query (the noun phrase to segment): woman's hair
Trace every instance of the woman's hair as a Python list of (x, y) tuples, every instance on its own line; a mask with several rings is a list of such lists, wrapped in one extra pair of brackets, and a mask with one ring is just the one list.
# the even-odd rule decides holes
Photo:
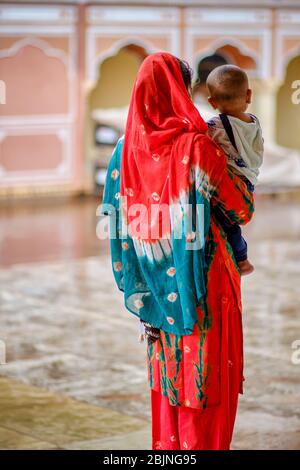
[(192, 84), (192, 81), (193, 71), (187, 62), (183, 60), (179, 59), (178, 60), (185, 85), (187, 89), (191, 88)]

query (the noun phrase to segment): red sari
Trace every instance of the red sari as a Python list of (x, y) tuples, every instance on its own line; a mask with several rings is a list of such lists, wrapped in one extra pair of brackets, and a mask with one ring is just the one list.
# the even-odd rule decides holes
[[(241, 224), (247, 223), (253, 212), (253, 199), (244, 182), (227, 168), (225, 155), (206, 134), (206, 125), (193, 105), (186, 91), (177, 60), (169, 54), (161, 53), (147, 58), (138, 75), (131, 102), (122, 157), (120, 190), (122, 199), (127, 196), (127, 207), (122, 206), (125, 223), (130, 224), (129, 207), (139, 203), (149, 206), (154, 203), (178, 203), (183, 195), (189, 197), (192, 191), (200, 195), (211, 210), (210, 226), (206, 234), (205, 253), (205, 288), (199, 296), (192, 316), (185, 298), (187, 292), (196, 292), (198, 280), (191, 277), (185, 282), (181, 277), (170, 296), (164, 293), (164, 281), (158, 283), (163, 295), (155, 297), (157, 305), (162, 298), (167, 313), (165, 318), (159, 318), (153, 314), (153, 323), (148, 316), (147, 321), (160, 329), (160, 339), (148, 346), (148, 372), (152, 398), (153, 449), (181, 449), (186, 450), (229, 449), (232, 436), (239, 394), (242, 390), (243, 374), (243, 346), (241, 308), (240, 275), (224, 231), (212, 214), (215, 204), (229, 220)], [(136, 239), (142, 248), (139, 260), (143, 273), (148, 275), (148, 295), (157, 294), (149, 284), (167, 271), (166, 282), (173, 282), (173, 272), (180, 274), (180, 258), (177, 266), (165, 271), (168, 257), (153, 259), (155, 240), (149, 235), (141, 241), (138, 234), (131, 232), (132, 240)], [(149, 227), (157, 226), (160, 236), (169, 236), (168, 230), (172, 230), (172, 224), (163, 227), (161, 218), (151, 220), (145, 218), (142, 223), (148, 234)], [(140, 291), (136, 309), (127, 307), (142, 318), (147, 314), (147, 297)], [(178, 334), (185, 320), (184, 314), (193, 319), (191, 334)], [(119, 259), (114, 264), (125, 280), (132, 276), (133, 268), (125, 270)], [(176, 306), (181, 300), (182, 306), (176, 310)], [(112, 178), (118, 173), (113, 169)], [(122, 281), (121, 290), (127, 284)], [(126, 241), (126, 254), (129, 245)]]
[[(243, 340), (241, 310), (240, 277), (229, 246), (226, 242), (224, 234), (213, 218), (209, 236), (208, 251), (213, 246), (213, 253), (208, 254), (211, 258), (207, 286), (206, 307), (209, 308), (212, 319), (212, 326), (203, 343), (201, 329), (196, 325), (193, 335), (182, 337), (178, 343), (182, 356), (179, 366), (174, 357), (173, 341), (170, 348), (163, 331), (159, 341), (148, 347), (148, 362), (149, 378), (152, 389), (152, 427), (153, 449), (172, 450), (176, 449), (195, 450), (226, 450), (230, 448), (238, 401), (238, 395), (243, 389)], [(214, 355), (215, 367), (210, 373), (207, 385), (208, 402), (206, 406), (197, 398), (195, 383), (201, 376), (205, 382), (206, 372), (197, 368), (198, 356), (201, 350), (216, 349), (207, 353), (204, 365), (213, 362), (209, 355)], [(163, 369), (173, 387), (181, 391), (180, 403), (173, 404), (170, 395), (164, 394), (161, 386)], [(171, 369), (180, 366), (176, 377)], [(203, 311), (199, 307), (198, 312), (200, 324)], [(226, 184), (221, 190), (226, 191)], [(235, 206), (241, 202), (237, 200)], [(227, 188), (232, 191), (231, 185)]]

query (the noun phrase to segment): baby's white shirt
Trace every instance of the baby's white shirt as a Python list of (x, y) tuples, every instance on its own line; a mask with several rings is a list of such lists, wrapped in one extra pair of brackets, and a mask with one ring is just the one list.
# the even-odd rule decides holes
[(216, 143), (222, 147), (227, 156), (229, 165), (239, 174), (246, 177), (252, 184), (256, 185), (260, 166), (262, 165), (264, 148), (261, 126), (258, 119), (255, 115), (251, 114), (253, 122), (247, 123), (235, 117), (227, 115), (231, 125), (238, 151), (233, 146), (230, 141), (219, 116), (215, 116), (207, 122), (208, 126), (208, 134)]

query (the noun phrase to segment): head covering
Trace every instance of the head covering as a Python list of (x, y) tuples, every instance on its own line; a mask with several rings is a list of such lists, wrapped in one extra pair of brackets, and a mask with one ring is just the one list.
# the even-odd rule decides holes
[[(113, 270), (118, 286), (124, 293), (126, 307), (143, 321), (165, 331), (179, 335), (191, 334), (197, 319), (196, 309), (206, 292), (206, 280), (204, 244), (210, 221), (209, 184), (205, 174), (194, 157), (194, 141), (202, 136), (200, 148), (204, 148), (207, 126), (192, 102), (184, 84), (178, 59), (167, 53), (158, 53), (149, 56), (143, 63), (139, 71), (134, 87), (129, 110), (125, 138), (120, 140), (115, 150), (109, 166), (103, 202), (115, 208), (116, 218), (111, 225), (123, 227), (111, 240), (111, 249)], [(195, 217), (198, 206), (200, 207), (200, 218)], [(114, 213), (109, 209), (103, 209), (103, 213)], [(192, 206), (192, 218), (187, 208)], [(202, 150), (197, 152), (198, 161)], [(210, 148), (206, 156), (209, 160)]]
[[(153, 240), (158, 236), (170, 235), (167, 220), (167, 211), (159, 211), (161, 205), (169, 205), (178, 197), (182, 189), (187, 189), (191, 159), (192, 145), (196, 133), (206, 133), (207, 125), (192, 102), (184, 83), (178, 59), (168, 53), (157, 53), (147, 57), (140, 68), (134, 87), (127, 121), (122, 160), (121, 183), (121, 195), (126, 197), (127, 215), (126, 219), (128, 223), (135, 218), (135, 211), (130, 209), (133, 204), (143, 204), (146, 208), (141, 226), (132, 225), (132, 237)], [(158, 216), (161, 212), (164, 216), (164, 221)]]

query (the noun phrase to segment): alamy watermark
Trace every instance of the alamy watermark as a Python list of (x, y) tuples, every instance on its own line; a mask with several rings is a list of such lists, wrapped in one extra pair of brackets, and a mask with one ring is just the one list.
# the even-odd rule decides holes
[[(185, 241), (187, 250), (195, 250), (203, 248), (204, 244), (204, 229), (205, 225), (204, 216), (204, 204), (196, 204), (196, 210), (194, 204), (151, 204), (149, 207), (143, 204), (132, 204), (125, 212), (128, 223), (124, 223), (125, 216), (120, 217), (120, 212), (114, 205), (108, 204), (102, 204), (97, 209), (96, 215), (99, 216), (104, 214), (110, 216), (108, 222), (107, 217), (101, 219), (97, 224), (96, 232), (98, 239), (103, 240), (109, 238), (112, 240), (119, 239), (126, 239), (129, 235), (132, 239), (158, 241), (164, 239), (181, 240)], [(126, 206), (126, 196), (122, 201), (122, 207)]]
[(0, 339), (0, 365), (5, 365), (6, 363), (6, 345), (5, 341), (4, 341)]
[(293, 104), (298, 105), (300, 104), (300, 80), (296, 80), (292, 82), (291, 88), (295, 90), (296, 91), (293, 91), (291, 96), (291, 100)]
[(0, 80), (0, 104), (6, 104), (6, 83), (2, 80)]
[(292, 364), (296, 365), (300, 365), (300, 339), (296, 340), (294, 340), (291, 345), (291, 347), (294, 351), (292, 352), (291, 359)]

